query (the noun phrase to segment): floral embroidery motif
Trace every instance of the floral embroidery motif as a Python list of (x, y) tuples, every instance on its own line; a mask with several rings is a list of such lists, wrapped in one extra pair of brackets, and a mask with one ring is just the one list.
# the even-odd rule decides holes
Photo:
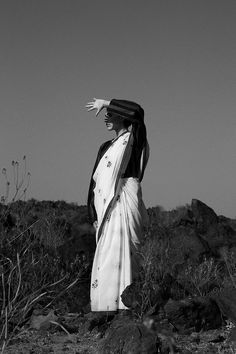
[(98, 287), (98, 280), (96, 279), (92, 284), (92, 288), (94, 289)]
[(106, 155), (105, 158), (106, 159), (109, 157)]
[(107, 167), (110, 167), (112, 164), (110, 160), (109, 162), (108, 160)]
[(107, 217), (107, 222), (111, 221), (110, 220), (111, 215), (109, 214)]
[(125, 139), (123, 142), (123, 145), (126, 145), (127, 143), (127, 141)]
[(117, 201), (120, 202), (120, 195), (117, 196)]
[(104, 197), (103, 201), (105, 205), (106, 202), (106, 199)]

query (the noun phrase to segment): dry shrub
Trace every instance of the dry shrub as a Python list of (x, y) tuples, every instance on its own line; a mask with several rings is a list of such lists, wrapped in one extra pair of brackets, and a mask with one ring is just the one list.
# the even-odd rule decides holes
[(1, 278), (0, 295), (0, 309), (1, 313), (0, 328), (0, 339), (3, 350), (10, 339), (28, 319), (35, 307), (45, 308), (66, 306), (66, 299), (68, 290), (81, 281), (87, 276), (89, 264), (86, 260), (82, 262), (80, 258), (75, 258), (72, 265), (71, 264), (67, 267), (62, 263), (58, 250), (66, 233), (65, 223), (61, 222), (54, 212), (48, 213), (30, 224), (27, 224), (28, 214), (22, 215), (22, 208), (15, 210), (15, 205), (12, 205), (13, 215), (20, 215), (20, 221), (16, 217), (14, 224), (9, 227), (4, 227), (4, 223), (1, 224), (0, 241), (1, 246), (0, 257), (0, 274)]
[(169, 266), (169, 238), (167, 234), (167, 229), (157, 224), (159, 223), (150, 223), (149, 227), (146, 231), (144, 244), (141, 249), (142, 264), (141, 268), (140, 277), (138, 281), (139, 295), (137, 298), (139, 302), (135, 314), (140, 318), (158, 303), (158, 307), (162, 305), (168, 297), (170, 277), (171, 270)]
[(178, 275), (177, 279), (189, 296), (193, 297), (196, 296), (205, 296), (216, 288), (220, 288), (221, 279), (221, 275), (218, 262), (211, 258), (204, 257), (203, 261), (200, 263), (189, 263), (189, 261)]
[[(169, 296), (176, 301), (186, 297), (204, 296), (217, 289), (222, 289), (225, 284), (225, 279), (228, 278), (235, 287), (236, 273), (236, 259), (235, 252), (223, 250), (222, 253), (223, 263), (222, 259), (214, 258), (210, 255), (202, 255), (200, 246), (196, 253), (193, 245), (195, 241), (199, 242), (191, 228), (189, 230), (189, 234), (186, 233), (188, 229), (177, 228), (173, 227), (173, 220), (179, 219), (179, 213), (184, 214), (184, 210), (180, 208), (174, 213), (171, 214), (171, 219), (159, 208), (149, 210), (150, 223), (145, 235), (145, 241), (141, 250), (142, 260), (142, 270), (139, 283), (139, 317), (141, 317), (153, 307), (157, 303), (161, 306)], [(227, 272), (229, 276), (226, 278)]]

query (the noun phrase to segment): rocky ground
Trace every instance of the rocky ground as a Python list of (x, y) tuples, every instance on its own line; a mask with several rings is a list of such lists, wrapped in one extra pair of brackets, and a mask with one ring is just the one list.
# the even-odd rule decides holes
[[(3, 316), (0, 320), (0, 354), (82, 353), (123, 354), (156, 354), (181, 353), (185, 354), (198, 353), (236, 354), (236, 221), (222, 216), (217, 216), (212, 209), (199, 200), (193, 199), (191, 205), (168, 212), (155, 208), (149, 209), (150, 227), (146, 230), (144, 242), (141, 252), (143, 261), (139, 279), (126, 288), (121, 296), (122, 302), (130, 311), (111, 316), (106, 314), (94, 315), (89, 312), (89, 278), (95, 246), (94, 235), (85, 221), (86, 212), (78, 211), (64, 205), (50, 205), (45, 212), (45, 205), (26, 205), (29, 210), (25, 212), (28, 219), (17, 225), (17, 216), (21, 207), (17, 206), (17, 213), (13, 211), (2, 220), (2, 243), (5, 247), (3, 252), (6, 262), (1, 262), (4, 267), (3, 288), (6, 294), (9, 288), (9, 279), (13, 281), (9, 305), (0, 301)], [(36, 225), (27, 233), (22, 233), (21, 229), (28, 230), (28, 225)], [(21, 293), (16, 279), (22, 279)], [(2, 342), (5, 335), (9, 339), (7, 343)], [(22, 240), (14, 235), (25, 235)], [(64, 284), (57, 275), (66, 279)], [(40, 210), (44, 210), (40, 218), (38, 214)], [(49, 284), (42, 289), (40, 284)], [(50, 214), (51, 207), (56, 214)], [(78, 274), (78, 278), (74, 280), (74, 274)], [(37, 295), (46, 294), (44, 298)], [(79, 220), (76, 215), (81, 215)]]
[[(85, 316), (74, 314), (67, 314), (52, 321), (47, 317), (42, 318), (36, 317), (27, 324), (8, 344), (4, 351), (7, 354), (45, 354), (49, 353), (60, 354), (68, 354), (123, 353), (130, 353), (134, 354), (143, 353), (178, 353), (189, 354), (193, 353), (200, 354), (208, 353), (212, 354), (217, 353), (236, 353), (236, 335), (234, 325), (229, 321), (219, 329), (199, 332), (195, 332), (183, 334), (162, 330), (156, 327), (150, 329), (147, 319), (143, 321), (134, 320), (128, 317), (117, 315), (112, 320), (106, 319), (101, 322), (97, 321), (89, 314)], [(115, 322), (122, 322), (125, 327), (130, 320), (134, 329), (136, 324), (146, 327), (153, 339), (153, 334), (157, 339), (157, 345), (155, 350), (148, 345), (137, 344), (139, 349), (135, 349), (135, 343), (129, 350), (123, 343), (123, 349), (116, 347), (110, 348), (107, 342), (112, 340), (112, 333), (110, 329)], [(124, 340), (129, 341), (130, 338), (124, 336)], [(118, 339), (115, 336), (113, 343)]]

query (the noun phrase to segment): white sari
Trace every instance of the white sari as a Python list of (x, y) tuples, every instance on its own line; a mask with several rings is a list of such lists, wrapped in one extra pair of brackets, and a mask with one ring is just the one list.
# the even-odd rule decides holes
[(138, 178), (121, 178), (126, 168), (131, 155), (133, 139), (131, 132), (127, 132), (114, 140), (112, 144), (101, 159), (94, 173), (93, 178), (96, 183), (94, 191), (94, 205), (96, 210), (98, 225), (96, 235), (96, 239), (97, 245), (93, 265), (91, 279), (91, 311), (115, 311), (119, 309), (126, 309), (120, 297), (125, 288), (130, 285), (138, 270), (137, 266), (138, 254), (144, 221), (147, 221), (147, 213), (142, 200), (142, 194), (140, 184)]

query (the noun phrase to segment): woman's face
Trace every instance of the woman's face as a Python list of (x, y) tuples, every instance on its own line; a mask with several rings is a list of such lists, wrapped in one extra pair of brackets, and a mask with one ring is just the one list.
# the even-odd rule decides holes
[(104, 121), (108, 130), (110, 131), (114, 130), (117, 131), (123, 128), (123, 120), (120, 116), (106, 112)]

